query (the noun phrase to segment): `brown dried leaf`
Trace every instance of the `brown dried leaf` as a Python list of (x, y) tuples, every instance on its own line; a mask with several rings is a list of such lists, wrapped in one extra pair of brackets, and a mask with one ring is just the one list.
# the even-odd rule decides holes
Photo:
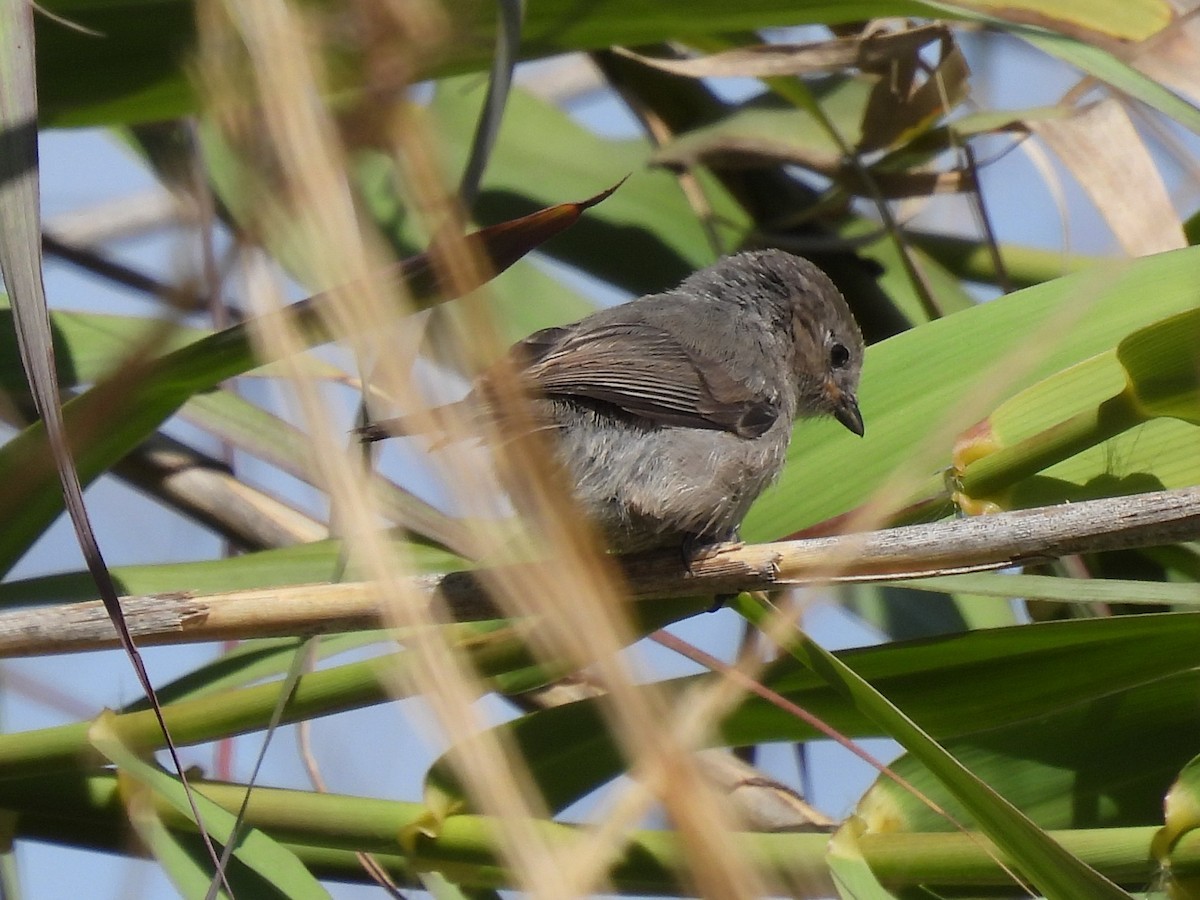
[(769, 77), (832, 73), (852, 68), (875, 72), (898, 60), (912, 60), (924, 45), (949, 39), (949, 31), (944, 25), (923, 25), (895, 32), (875, 31), (864, 35), (803, 44), (771, 44), (743, 47), (703, 57), (681, 60), (653, 58), (622, 49), (617, 52), (651, 67), (686, 77)]
[(925, 130), (966, 97), (969, 68), (959, 48), (947, 39), (942, 45), (943, 53), (936, 68), (917, 86), (913, 86), (913, 72), (904, 70), (902, 61), (895, 62), (895, 70), (881, 79), (874, 89), (864, 112), (859, 150), (869, 151), (902, 145)]
[(1130, 49), (1127, 59), (1134, 67), (1193, 102), (1200, 101), (1200, 28), (1200, 4), (1193, 0), (1173, 3), (1181, 16), (1157, 34)]
[(1032, 122), (1028, 125), (1061, 159), (1088, 194), (1109, 225), (1125, 252), (1132, 256), (1139, 256), (1187, 246), (1181, 223), (1150, 154), (1119, 101), (1106, 99), (1085, 108), (1069, 118)]
[[(572, 225), (588, 210), (614, 193), (627, 180), (623, 177), (620, 182), (583, 201), (562, 203), (513, 219), (487, 226), (461, 239), (481, 254), (490, 263), (490, 271), (475, 272), (485, 280), (504, 271), (540, 245)], [(436, 248), (403, 260), (399, 268), (414, 299), (422, 301), (458, 296), (479, 286), (483, 282), (454, 284), (445, 282), (438, 270)]]
[(758, 136), (750, 136), (716, 135), (702, 143), (691, 144), (677, 143), (656, 154), (653, 159), (655, 164), (676, 168), (687, 168), (701, 164), (719, 169), (746, 169), (772, 167), (781, 164), (795, 165), (829, 178), (849, 193), (860, 196), (874, 196), (876, 192), (889, 199), (926, 196), (970, 190), (972, 181), (968, 173), (958, 169), (948, 171), (916, 170), (891, 171), (874, 168), (868, 169), (874, 188), (866, 182), (859, 167), (842, 161), (840, 157), (814, 152), (810, 148)]

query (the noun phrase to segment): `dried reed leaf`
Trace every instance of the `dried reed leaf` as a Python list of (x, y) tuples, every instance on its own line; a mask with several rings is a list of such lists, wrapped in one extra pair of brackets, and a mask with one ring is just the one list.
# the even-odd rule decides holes
[(1083, 187), (1105, 219), (1124, 250), (1131, 256), (1139, 256), (1187, 246), (1181, 223), (1150, 154), (1119, 101), (1108, 98), (1085, 108), (1070, 118), (1028, 123), (1030, 128), (1055, 152)]
[(1197, 16), (1200, 6), (1195, 0), (1184, 0), (1175, 3), (1181, 16), (1152, 38), (1130, 49), (1128, 60), (1134, 67), (1155, 80), (1194, 102), (1200, 101), (1200, 68), (1196, 65), (1200, 56), (1200, 20)]
[(875, 30), (859, 35), (819, 42), (767, 44), (744, 47), (691, 59), (666, 59), (651, 57), (620, 48), (616, 52), (656, 69), (687, 77), (769, 77), (834, 73), (850, 68), (876, 72), (896, 60), (913, 58), (927, 44), (948, 39), (950, 31), (943, 25), (929, 24), (894, 32)]
[(700, 165), (721, 169), (743, 169), (766, 168), (782, 164), (795, 165), (827, 177), (851, 194), (865, 196), (879, 195), (891, 199), (968, 191), (972, 185), (970, 174), (961, 170), (939, 172), (931, 170), (891, 171), (874, 168), (869, 170), (872, 184), (867, 182), (860, 167), (823, 154), (811, 152), (804, 147), (763, 137), (715, 134), (703, 142), (676, 142), (654, 156), (654, 162), (661, 165), (684, 168)]

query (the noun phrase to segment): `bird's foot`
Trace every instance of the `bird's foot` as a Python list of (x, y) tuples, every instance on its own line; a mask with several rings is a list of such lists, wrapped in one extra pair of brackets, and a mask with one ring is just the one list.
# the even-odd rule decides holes
[[(681, 550), (685, 569), (689, 576), (696, 574), (693, 566), (696, 562), (716, 553), (718, 550), (735, 549), (743, 545), (736, 529), (732, 529), (724, 538), (715, 539), (708, 535), (688, 535), (683, 542)], [(716, 612), (725, 606), (736, 594), (714, 594), (713, 604), (707, 612)]]
[(713, 596), (713, 603), (706, 611), (709, 613), (714, 613), (719, 611), (725, 607), (729, 602), (738, 595), (735, 593), (722, 593)]

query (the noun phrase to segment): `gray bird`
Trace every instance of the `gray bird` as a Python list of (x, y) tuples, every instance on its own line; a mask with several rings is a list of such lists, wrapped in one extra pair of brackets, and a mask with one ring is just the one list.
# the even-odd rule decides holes
[[(862, 336), (845, 301), (831, 280), (814, 263), (776, 249), (732, 255), (688, 277), (675, 289), (598, 311), (572, 324), (544, 329), (517, 343), (509, 352), (534, 395), (533, 415), (556, 431), (558, 456), (572, 478), (578, 502), (617, 553), (677, 545), (688, 549), (733, 538), (750, 505), (781, 473), (795, 419), (830, 414), (858, 436), (865, 432), (856, 396), (864, 349)], [(409, 433), (404, 417), (379, 422), (359, 430), (364, 441)], [(486, 374), (462, 402), (475, 409), (487, 407)]]

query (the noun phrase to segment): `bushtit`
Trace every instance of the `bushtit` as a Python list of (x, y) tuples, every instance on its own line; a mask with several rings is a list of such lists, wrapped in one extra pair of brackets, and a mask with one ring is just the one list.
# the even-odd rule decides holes
[[(512, 360), (532, 391), (534, 420), (554, 427), (558, 456), (572, 480), (577, 501), (601, 531), (613, 551), (624, 552), (669, 546), (690, 548), (733, 538), (752, 501), (780, 474), (796, 417), (832, 415), (856, 435), (865, 432), (855, 396), (865, 347), (848, 305), (830, 280), (813, 262), (774, 249), (732, 255), (688, 277), (677, 288), (596, 312), (572, 324), (540, 330), (512, 347)], [(360, 430), (365, 441), (411, 432), (403, 418), (382, 421)], [(488, 379), (485, 374), (462, 403), (474, 409), (487, 408)]]

